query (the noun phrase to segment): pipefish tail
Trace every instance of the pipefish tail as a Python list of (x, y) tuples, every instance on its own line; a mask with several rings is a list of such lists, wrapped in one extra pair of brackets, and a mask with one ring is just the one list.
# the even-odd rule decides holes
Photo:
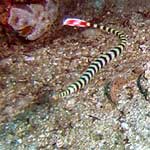
[(120, 55), (125, 48), (126, 44), (127, 44), (127, 40), (126, 35), (122, 32), (114, 29), (110, 27), (102, 26), (104, 25), (94, 24), (90, 23), (83, 20), (71, 18), (69, 18), (64, 21), (63, 25), (73, 26), (82, 27), (93, 28), (103, 30), (109, 33), (111, 33), (118, 37), (119, 38), (119, 42), (118, 45), (113, 48), (112, 48), (107, 52), (103, 54), (101, 54), (98, 58), (91, 62), (91, 63), (83, 74), (74, 82), (68, 86), (63, 90), (54, 94), (52, 97), (55, 99), (57, 99), (65, 97), (70, 95), (78, 91), (80, 91), (80, 89), (82, 89), (93, 79), (97, 72), (98, 72), (111, 61)]

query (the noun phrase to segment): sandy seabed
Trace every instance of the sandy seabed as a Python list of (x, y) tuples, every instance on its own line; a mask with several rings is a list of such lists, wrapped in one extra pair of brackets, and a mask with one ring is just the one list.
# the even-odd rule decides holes
[[(149, 78), (150, 70), (148, 66), (150, 66), (150, 18), (137, 12), (132, 11), (126, 18), (121, 18), (111, 12), (107, 12), (107, 16), (101, 23), (123, 31), (128, 35), (128, 41), (126, 49), (121, 56), (112, 62), (103, 69), (95, 77), (86, 88), (75, 94), (66, 98), (62, 99), (55, 103), (49, 95), (54, 91), (58, 91), (64, 88), (70, 83), (76, 80), (90, 63), (94, 59), (103, 52), (116, 45), (118, 39), (112, 35), (98, 30), (88, 29), (81, 32), (77, 29), (65, 29), (65, 31), (69, 30), (68, 35), (62, 36), (57, 38), (50, 44), (33, 51), (15, 53), (5, 58), (0, 61), (0, 108), (1, 112), (0, 116), (0, 120), (2, 124), (0, 130), (0, 149), (23, 150), (75, 150), (79, 149), (84, 150), (148, 150), (150, 149), (150, 101), (145, 99), (144, 95), (141, 93), (137, 84), (139, 76), (145, 71), (148, 77), (146, 81), (142, 81), (142, 87), (149, 90)], [(110, 82), (110, 92), (111, 100), (104, 94), (105, 88)]]

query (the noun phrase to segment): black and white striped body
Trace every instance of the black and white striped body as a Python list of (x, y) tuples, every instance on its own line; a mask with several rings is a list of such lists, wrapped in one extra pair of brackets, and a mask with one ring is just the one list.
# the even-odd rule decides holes
[(103, 26), (96, 24), (91, 25), (90, 23), (90, 28), (97, 28), (113, 34), (117, 36), (119, 39), (119, 44), (115, 47), (111, 49), (107, 52), (103, 54), (100, 55), (96, 60), (92, 61), (88, 68), (86, 70), (79, 78), (78, 80), (71, 84), (64, 90), (52, 96), (55, 98), (61, 98), (72, 94), (84, 88), (95, 75), (98, 72), (106, 65), (112, 60), (120, 55), (125, 47), (127, 42), (127, 38), (126, 37), (123, 33), (112, 28)]

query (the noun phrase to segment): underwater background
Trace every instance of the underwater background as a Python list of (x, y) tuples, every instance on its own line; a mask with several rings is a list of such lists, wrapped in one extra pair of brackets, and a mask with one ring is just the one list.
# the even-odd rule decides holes
[[(150, 4), (149, 0), (54, 0), (21, 0), (2, 1), (0, 3), (0, 104), (0, 150), (99, 150), (150, 150), (150, 45)], [(127, 35), (127, 45), (121, 56), (111, 62), (104, 67), (85, 88), (74, 94), (56, 101), (52, 98), (52, 94), (56, 91), (60, 91), (72, 82), (76, 81), (89, 65), (91, 61), (95, 59), (102, 53), (117, 45), (118, 39), (112, 34), (108, 34), (98, 29), (70, 27), (66, 27), (62, 25), (65, 18), (79, 18), (94, 23), (111, 27), (123, 32)]]

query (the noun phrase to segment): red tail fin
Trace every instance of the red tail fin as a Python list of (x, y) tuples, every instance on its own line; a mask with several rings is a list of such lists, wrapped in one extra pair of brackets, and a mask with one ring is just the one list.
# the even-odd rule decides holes
[(89, 27), (90, 25), (90, 23), (80, 19), (72, 18), (66, 18), (68, 19), (64, 20), (63, 25), (73, 26), (80, 27)]

